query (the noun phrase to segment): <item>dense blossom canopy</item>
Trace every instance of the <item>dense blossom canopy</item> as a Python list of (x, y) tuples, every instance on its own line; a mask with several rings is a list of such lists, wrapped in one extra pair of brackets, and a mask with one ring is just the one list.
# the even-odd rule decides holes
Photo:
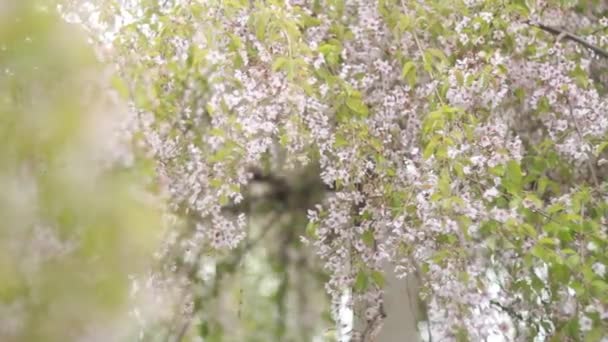
[(244, 208), (254, 199), (250, 185), (264, 179), (288, 178), (302, 169), (319, 177), (324, 197), (308, 209), (308, 223), (302, 241), (317, 253), (330, 277), (325, 286), (336, 308), (345, 289), (353, 289), (352, 305), (360, 322), (350, 337), (368, 340), (376, 333), (384, 315), (382, 293), (386, 263), (400, 276), (413, 275), (421, 279), (427, 326), (434, 340), (481, 340), (498, 335), (507, 340), (567, 340), (606, 341), (608, 337), (608, 253), (607, 191), (608, 71), (608, 8), (604, 1), (392, 0), (146, 1), (124, 1), (106, 11), (114, 11), (116, 32), (111, 47), (102, 51), (103, 57), (117, 66), (116, 88), (131, 100), (133, 116), (130, 129), (134, 142), (156, 161), (158, 180), (174, 219), (173, 230), (156, 256), (169, 266), (152, 278), (167, 292), (172, 284), (187, 292), (193, 277), (175, 280), (204, 251), (236, 248), (246, 238), (247, 212)]

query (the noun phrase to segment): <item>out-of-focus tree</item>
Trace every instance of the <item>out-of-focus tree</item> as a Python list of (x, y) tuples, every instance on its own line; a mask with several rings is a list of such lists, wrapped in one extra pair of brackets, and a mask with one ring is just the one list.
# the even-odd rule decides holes
[(128, 137), (121, 134), (119, 124), (126, 122), (126, 108), (110, 85), (111, 73), (99, 63), (81, 28), (67, 24), (58, 14), (51, 2), (17, 1), (0, 1), (0, 337), (5, 342), (52, 341), (117, 341), (134, 333), (125, 318), (129, 307), (129, 275), (139, 273), (149, 260), (162, 226), (159, 205), (150, 182), (152, 170), (142, 157), (132, 151)]

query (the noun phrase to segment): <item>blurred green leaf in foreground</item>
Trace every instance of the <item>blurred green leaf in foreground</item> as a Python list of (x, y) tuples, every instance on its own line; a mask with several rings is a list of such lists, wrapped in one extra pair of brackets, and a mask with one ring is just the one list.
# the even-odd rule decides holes
[(128, 298), (128, 276), (142, 270), (154, 246), (159, 230), (160, 214), (154, 197), (147, 187), (148, 180), (140, 175), (152, 174), (149, 167), (122, 142), (112, 125), (125, 121), (120, 115), (127, 112), (108, 85), (112, 76), (97, 63), (93, 51), (77, 28), (64, 23), (51, 8), (34, 5), (31, 1), (9, 1), (0, 3), (0, 341), (69, 341), (92, 340), (117, 341), (130, 338), (131, 331), (125, 318)]

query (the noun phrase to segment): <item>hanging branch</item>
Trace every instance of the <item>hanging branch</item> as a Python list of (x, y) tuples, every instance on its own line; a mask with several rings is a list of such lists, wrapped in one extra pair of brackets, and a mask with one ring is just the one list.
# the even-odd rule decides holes
[[(599, 180), (595, 166), (595, 159), (593, 155), (590, 151), (586, 151), (588, 157), (586, 161), (592, 177), (593, 182), (597, 189), (601, 188)], [(577, 120), (576, 116), (574, 115), (572, 105), (568, 100), (569, 113), (575, 126), (575, 129), (579, 138), (583, 142), (585, 142), (584, 137)]]
[[(281, 217), (275, 214), (270, 216), (268, 220), (261, 225), (264, 229), (255, 239), (247, 241), (245, 245), (240, 249), (238, 251), (234, 257), (235, 258), (229, 262), (233, 265), (239, 265), (248, 252), (255, 248), (275, 226), (276, 221)], [(182, 323), (173, 340), (175, 342), (182, 342), (186, 336), (189, 328), (192, 323), (194, 315), (188, 315)], [(217, 289), (224, 274), (219, 272), (214, 282), (213, 286)], [(193, 264), (188, 271), (190, 277), (192, 278), (196, 269), (198, 269), (199, 265), (198, 263)], [(196, 260), (200, 260), (203, 252), (201, 249), (197, 254)], [(174, 333), (170, 331), (167, 337), (167, 342)], [(192, 284), (189, 285), (190, 290), (184, 292), (189, 293), (192, 291)], [(240, 307), (238, 315), (240, 316)]]
[(564, 30), (542, 24), (535, 21), (527, 20), (525, 23), (543, 30), (556, 36), (560, 39), (570, 40), (579, 44), (591, 50), (599, 56), (603, 57), (608, 59), (608, 52), (594, 45), (589, 43), (582, 38)]

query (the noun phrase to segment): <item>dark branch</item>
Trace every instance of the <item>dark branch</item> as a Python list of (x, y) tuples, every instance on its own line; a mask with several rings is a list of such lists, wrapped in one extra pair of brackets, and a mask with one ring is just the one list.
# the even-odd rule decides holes
[(608, 52), (594, 45), (587, 42), (583, 39), (569, 32), (550, 26), (545, 25), (541, 23), (535, 22), (529, 20), (525, 22), (528, 23), (527, 24), (541, 29), (552, 34), (561, 38), (575, 42), (591, 50), (599, 56), (606, 58), (608, 58)]
[(505, 306), (498, 302), (493, 300), (490, 301), (491, 304), (496, 306), (506, 313), (510, 316), (519, 320), (520, 321), (525, 321), (524, 317), (520, 314), (513, 310), (512, 308)]

